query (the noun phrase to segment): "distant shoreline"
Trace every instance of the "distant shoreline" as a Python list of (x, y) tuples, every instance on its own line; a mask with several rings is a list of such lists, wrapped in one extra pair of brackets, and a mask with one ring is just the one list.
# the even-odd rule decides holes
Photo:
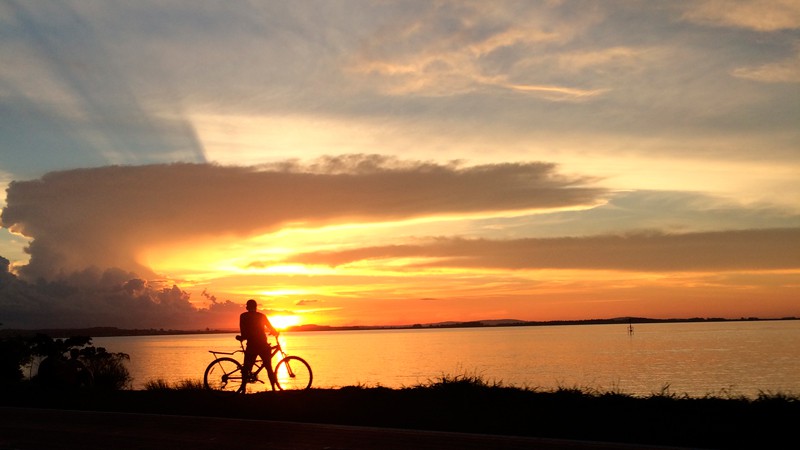
[[(622, 317), (607, 319), (565, 320), (543, 321), (527, 321), (512, 319), (486, 320), (461, 322), (454, 321), (424, 324), (373, 326), (332, 326), (311, 324), (289, 327), (286, 331), (293, 332), (348, 331), (393, 330), (407, 330), (461, 328), (529, 327), (537, 326), (588, 325), (603, 325), (616, 324), (623, 325), (661, 323), (693, 323), (773, 321), (800, 320), (796, 317), (769, 318), (745, 317), (736, 319), (716, 318), (682, 318), (660, 319), (636, 317)], [(14, 329), (0, 330), (0, 336), (32, 336), (38, 334), (43, 334), (56, 338), (75, 336), (104, 337), (173, 335), (208, 334), (225, 334), (239, 332), (235, 329), (206, 329), (202, 330), (150, 329), (125, 329), (114, 327), (88, 327), (86, 328), (40, 329)]]

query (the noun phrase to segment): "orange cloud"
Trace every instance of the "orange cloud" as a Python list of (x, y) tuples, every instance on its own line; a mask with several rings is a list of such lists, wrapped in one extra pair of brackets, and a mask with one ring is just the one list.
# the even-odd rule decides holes
[(800, 4), (792, 0), (740, 0), (736, 1), (722, 0), (704, 0), (700, 1), (689, 2), (687, 9), (684, 13), (684, 18), (695, 22), (720, 26), (729, 26), (747, 28), (765, 32), (800, 28)]
[(425, 258), (424, 262), (411, 263), (412, 267), (487, 268), (506, 269), (575, 269), (643, 271), (706, 271), (800, 269), (800, 229), (766, 229), (674, 234), (656, 232), (615, 235), (537, 239), (533, 238), (500, 241), (484, 239), (438, 238), (422, 244), (381, 246), (301, 254), (290, 258), (290, 262), (338, 266), (368, 260), (394, 260), (398, 258)]
[(19, 270), (24, 277), (52, 279), (88, 267), (117, 267), (147, 276), (154, 274), (137, 259), (139, 249), (206, 237), (245, 237), (277, 230), (289, 225), (303, 224), (310, 228), (336, 223), (359, 222), (377, 222), (428, 216), (571, 207), (596, 203), (606, 191), (585, 186), (592, 180), (558, 175), (555, 165), (542, 163), (499, 164), (470, 167), (398, 160), (379, 156), (352, 155), (321, 160), (307, 166), (288, 163), (262, 167), (227, 167), (205, 164), (184, 164), (104, 167), (48, 173), (39, 180), (11, 182), (2, 216), (2, 226), (31, 239), (29, 264)]

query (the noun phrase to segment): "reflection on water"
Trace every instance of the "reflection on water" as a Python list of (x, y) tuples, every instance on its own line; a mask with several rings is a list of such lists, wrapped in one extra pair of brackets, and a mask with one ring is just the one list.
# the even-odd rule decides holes
[[(338, 387), (352, 385), (399, 387), (416, 385), (447, 375), (472, 374), (507, 385), (546, 389), (569, 387), (619, 391), (630, 394), (647, 395), (669, 387), (669, 392), (697, 396), (712, 394), (756, 395), (760, 392), (800, 393), (800, 321), (638, 324), (631, 336), (626, 325), (604, 325), (324, 332), (284, 333), (281, 337), (285, 352), (303, 357), (310, 363), (314, 372), (314, 387)], [(129, 367), (134, 378), (134, 388), (141, 389), (148, 380), (161, 379), (170, 382), (185, 380), (202, 380), (203, 372), (214, 357), (207, 350), (233, 351), (240, 347), (233, 334), (211, 335), (151, 336), (95, 338), (93, 343), (114, 352), (125, 352), (131, 356)]]

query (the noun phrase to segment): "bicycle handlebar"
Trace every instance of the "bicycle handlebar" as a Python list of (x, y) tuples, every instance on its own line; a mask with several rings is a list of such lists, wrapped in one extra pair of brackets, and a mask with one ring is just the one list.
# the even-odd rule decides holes
[[(280, 343), (280, 340), (278, 339), (279, 335), (271, 335), (267, 335), (267, 340), (269, 345), (269, 337), (272, 336), (274, 337), (275, 343), (271, 346), (278, 348), (280, 352), (281, 350), (282, 352), (282, 347)], [(236, 335), (235, 338), (240, 344), (243, 352), (244, 350), (244, 343), (246, 339), (245, 339), (240, 335)]]
[[(221, 351), (209, 350), (209, 353), (215, 354), (232, 355), (239, 353), (244, 352), (244, 345), (245, 339), (240, 335), (236, 335), (235, 338), (240, 344), (241, 349), (231, 352), (225, 352)], [(278, 336), (268, 335), (268, 336), (274, 336), (275, 340), (273, 347), (278, 349), (278, 351), (283, 352), (282, 347), (278, 338)]]

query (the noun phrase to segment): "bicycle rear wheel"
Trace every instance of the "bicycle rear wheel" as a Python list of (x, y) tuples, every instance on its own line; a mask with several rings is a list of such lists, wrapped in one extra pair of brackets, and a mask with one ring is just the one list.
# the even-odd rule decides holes
[(277, 363), (275, 370), (277, 381), (277, 385), (280, 390), (301, 390), (310, 388), (313, 378), (312, 370), (309, 364), (301, 358), (296, 356), (287, 356)]
[(232, 392), (238, 392), (242, 390), (242, 367), (240, 363), (232, 358), (224, 357), (214, 360), (206, 369), (204, 375), (204, 386), (208, 389)]

